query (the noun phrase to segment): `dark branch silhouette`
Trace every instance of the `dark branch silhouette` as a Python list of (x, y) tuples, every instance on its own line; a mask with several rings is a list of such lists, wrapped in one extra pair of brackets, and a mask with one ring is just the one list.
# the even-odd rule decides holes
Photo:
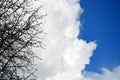
[(34, 73), (36, 70), (34, 67), (34, 59), (36, 58), (41, 59), (33, 52), (35, 51), (32, 51), (31, 47), (39, 47), (44, 48), (45, 46), (42, 42), (43, 38), (38, 38), (37, 35), (39, 34), (43, 34), (43, 31), (41, 27), (41, 23), (39, 20), (46, 15), (38, 15), (38, 12), (41, 7), (37, 7), (39, 8), (33, 10), (29, 9), (29, 0), (0, 0), (0, 80), (2, 79), (5, 80), (25, 80), (30, 79), (30, 77), (34, 78)]

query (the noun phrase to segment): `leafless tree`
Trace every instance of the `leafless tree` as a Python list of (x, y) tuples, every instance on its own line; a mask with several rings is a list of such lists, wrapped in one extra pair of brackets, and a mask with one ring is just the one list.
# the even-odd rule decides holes
[(42, 42), (43, 39), (38, 37), (37, 35), (39, 34), (43, 34), (43, 31), (41, 27), (41, 25), (40, 18), (41, 20), (44, 15), (39, 15), (38, 12), (41, 7), (39, 7), (36, 9), (30, 9), (29, 6), (30, 8), (29, 2), (30, 4), (30, 0), (0, 0), (0, 80), (25, 80), (30, 79), (31, 76), (34, 76), (34, 72), (37, 70), (34, 67), (34, 60), (35, 58), (39, 58), (40, 59), (34, 52), (32, 49), (32, 47), (40, 47), (44, 48), (44, 46)]

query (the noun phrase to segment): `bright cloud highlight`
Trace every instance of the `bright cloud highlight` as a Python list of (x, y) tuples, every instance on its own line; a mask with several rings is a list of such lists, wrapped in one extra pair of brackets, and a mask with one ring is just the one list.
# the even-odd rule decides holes
[(44, 4), (43, 11), (44, 12), (48, 14), (44, 21), (44, 29), (47, 34), (45, 40), (46, 38), (45, 42), (47, 45), (47, 49), (43, 50), (41, 55), (41, 53), (40, 50), (36, 50), (37, 54), (38, 52), (40, 56), (43, 60), (40, 62), (36, 64), (40, 65), (38, 67), (39, 69), (37, 75), (39, 76), (38, 79), (41, 80), (80, 80), (83, 78), (82, 71), (83, 70), (85, 69), (85, 65), (90, 63), (90, 57), (91, 57), (93, 52), (96, 48), (96, 44), (95, 42), (91, 42), (87, 43), (86, 41), (82, 39), (78, 39), (77, 36), (78, 36), (80, 32), (80, 28), (79, 30), (81, 24), (78, 20), (82, 11), (83, 11), (81, 7), (80, 8), (79, 0), (41, 0), (40, 3), (38, 1), (36, 5), (39, 5)]

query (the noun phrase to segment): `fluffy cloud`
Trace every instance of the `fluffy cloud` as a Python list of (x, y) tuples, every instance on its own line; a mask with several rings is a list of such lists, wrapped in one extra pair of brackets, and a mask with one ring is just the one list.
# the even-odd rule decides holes
[(42, 54), (40, 49), (36, 49), (35, 52), (37, 52), (40, 57), (44, 59), (40, 62), (36, 61), (38, 65), (38, 73), (37, 73), (39, 80), (78, 80), (82, 79), (83, 76), (81, 72), (85, 69), (85, 66), (87, 63), (88, 65), (90, 60), (89, 60), (92, 55), (93, 51), (95, 50), (96, 46), (95, 42), (89, 42), (89, 43), (82, 39), (78, 39), (77, 36), (78, 36), (80, 32), (80, 28), (79, 30), (81, 24), (78, 20), (82, 11), (83, 11), (81, 7), (80, 8), (79, 0), (41, 0), (41, 1), (36, 3), (35, 6), (43, 4), (44, 5), (42, 14), (43, 13), (47, 13), (48, 14), (46, 18), (43, 21), (44, 30), (47, 34), (46, 35), (45, 42), (47, 45), (47, 49), (43, 50), (42, 52)]
[(97, 73), (93, 72), (95, 73), (91, 72), (86, 72), (85, 75), (86, 75), (84, 79), (82, 80), (120, 80), (120, 66), (117, 67), (112, 70), (109, 70), (105, 68), (102, 69), (102, 74)]

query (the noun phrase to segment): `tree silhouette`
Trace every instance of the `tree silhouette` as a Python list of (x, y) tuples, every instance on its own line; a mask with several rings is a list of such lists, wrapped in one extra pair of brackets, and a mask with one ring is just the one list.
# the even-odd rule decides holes
[(44, 48), (44, 46), (42, 42), (43, 39), (38, 37), (37, 35), (39, 34), (43, 34), (43, 31), (41, 27), (41, 25), (40, 18), (41, 20), (44, 15), (39, 15), (38, 12), (41, 7), (39, 7), (36, 9), (30, 9), (29, 6), (30, 8), (29, 2), (30, 4), (30, 0), (0, 0), (0, 80), (2, 79), (5, 80), (26, 80), (33, 76), (34, 76), (34, 71), (36, 71), (37, 70), (33, 67), (35, 66), (34, 61), (35, 58), (39, 58), (40, 59), (34, 52), (32, 49), (32, 47), (40, 47)]

